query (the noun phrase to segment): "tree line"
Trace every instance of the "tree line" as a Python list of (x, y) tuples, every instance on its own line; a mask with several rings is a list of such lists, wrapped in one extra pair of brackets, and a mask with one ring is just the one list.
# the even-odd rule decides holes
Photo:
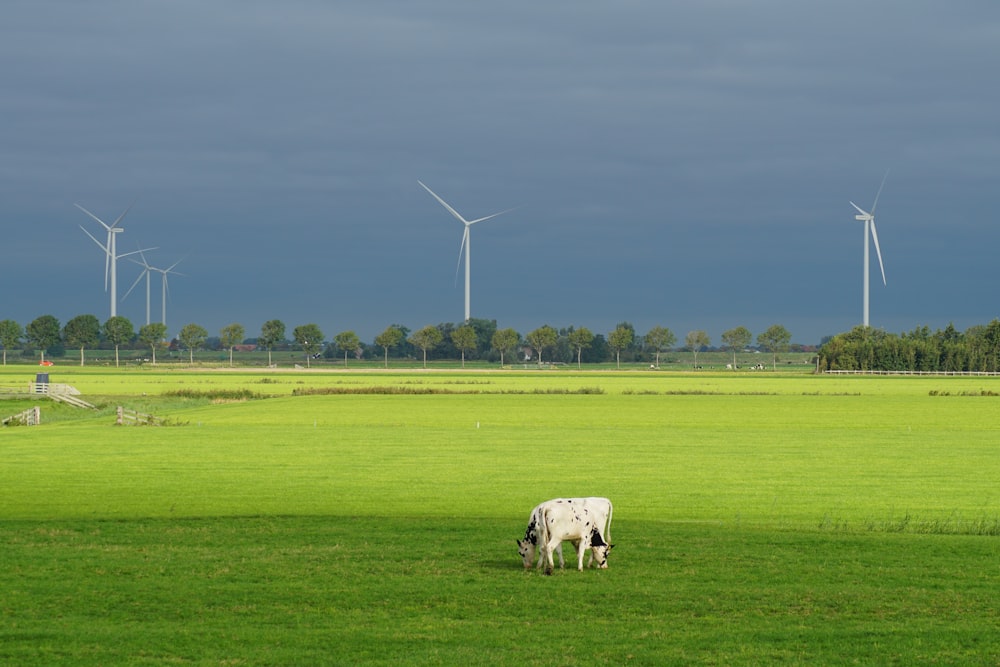
[[(630, 322), (621, 322), (606, 336), (581, 326), (560, 328), (544, 325), (523, 335), (512, 328), (499, 328), (495, 320), (474, 318), (462, 323), (444, 323), (413, 330), (398, 324), (390, 325), (366, 345), (353, 330), (342, 331), (328, 340), (317, 324), (295, 326), (289, 337), (285, 323), (275, 318), (264, 323), (257, 337), (248, 337), (244, 326), (236, 322), (220, 329), (218, 337), (210, 337), (206, 328), (194, 323), (184, 326), (176, 338), (166, 341), (166, 326), (158, 322), (141, 326), (137, 332), (130, 319), (118, 315), (101, 323), (95, 315), (76, 316), (63, 325), (52, 315), (42, 315), (23, 327), (11, 319), (0, 321), (0, 340), (5, 365), (8, 350), (22, 349), (25, 356), (59, 356), (78, 351), (81, 366), (85, 364), (85, 349), (114, 348), (116, 365), (120, 364), (120, 350), (148, 350), (154, 364), (157, 352), (186, 350), (192, 363), (195, 351), (209, 349), (228, 351), (231, 365), (235, 348), (248, 343), (268, 352), (268, 365), (272, 365), (273, 351), (297, 349), (307, 367), (313, 359), (343, 357), (346, 365), (350, 358), (381, 359), (387, 368), (390, 358), (420, 359), (425, 364), (433, 360), (485, 360), (507, 364), (515, 362), (576, 364), (643, 361), (658, 366), (662, 355), (675, 348), (679, 340), (668, 327), (656, 325), (640, 336)], [(790, 332), (777, 323), (755, 338), (759, 348), (771, 353), (774, 365), (780, 353), (793, 349)], [(723, 348), (732, 352), (734, 367), (737, 353), (752, 345), (753, 335), (742, 325), (721, 334)], [(707, 332), (697, 329), (686, 334), (682, 347), (694, 353), (696, 367), (698, 353), (712, 346)]]
[(823, 341), (819, 351), (819, 370), (895, 371), (930, 372), (1000, 372), (1000, 320), (995, 319), (988, 324), (973, 326), (961, 333), (950, 323), (945, 329), (932, 332), (925, 326), (897, 335), (869, 327), (859, 326), (846, 333), (839, 334)]

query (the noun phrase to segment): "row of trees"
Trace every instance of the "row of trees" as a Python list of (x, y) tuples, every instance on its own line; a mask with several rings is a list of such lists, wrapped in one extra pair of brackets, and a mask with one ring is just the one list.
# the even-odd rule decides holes
[[(245, 328), (237, 322), (222, 328), (217, 338), (211, 341), (206, 329), (196, 324), (185, 325), (174, 340), (167, 344), (165, 325), (158, 323), (144, 325), (136, 332), (133, 324), (126, 317), (114, 316), (102, 324), (94, 315), (78, 315), (62, 326), (54, 316), (44, 314), (23, 328), (12, 320), (0, 320), (0, 340), (5, 365), (7, 351), (27, 342), (31, 351), (40, 350), (44, 362), (46, 351), (58, 353), (65, 349), (79, 350), (81, 366), (85, 363), (84, 351), (104, 345), (114, 346), (116, 366), (121, 348), (148, 349), (155, 364), (157, 352), (167, 348), (187, 350), (191, 362), (195, 351), (209, 347), (228, 351), (231, 365), (236, 346), (248, 343), (267, 350), (269, 366), (274, 350), (295, 348), (302, 352), (307, 366), (315, 358), (342, 354), (344, 359), (380, 356), (387, 367), (390, 358), (422, 358), (424, 365), (430, 359), (461, 359), (464, 367), (466, 359), (486, 359), (508, 364), (514, 354), (522, 354), (525, 361), (571, 363), (621, 362), (650, 361), (659, 366), (661, 355), (676, 347), (677, 337), (668, 327), (656, 326), (640, 337), (629, 322), (622, 322), (606, 336), (594, 333), (585, 327), (556, 328), (546, 325), (522, 335), (512, 328), (499, 329), (495, 320), (473, 319), (458, 325), (450, 323), (426, 326), (415, 331), (393, 323), (377, 336), (372, 345), (365, 345), (354, 331), (343, 331), (328, 342), (317, 324), (296, 326), (289, 341), (284, 322), (275, 319), (265, 322), (257, 338), (247, 338)], [(791, 335), (782, 325), (775, 325), (757, 337), (758, 347), (772, 353), (774, 363), (778, 354), (790, 348)], [(723, 347), (732, 351), (734, 367), (737, 353), (752, 344), (752, 333), (743, 326), (722, 333)], [(686, 334), (683, 346), (696, 354), (712, 345), (706, 332), (699, 330)]]
[(932, 332), (925, 326), (899, 335), (868, 327), (860, 326), (824, 341), (819, 351), (819, 365), (821, 370), (968, 372), (1000, 372), (1000, 320), (995, 319), (987, 325), (976, 325), (961, 333), (950, 324), (945, 329)]
[[(191, 362), (195, 351), (209, 347), (228, 351), (231, 365), (235, 348), (248, 342), (268, 351), (268, 363), (272, 364), (272, 350), (295, 349), (301, 352), (307, 365), (315, 358), (342, 355), (345, 363), (351, 358), (381, 358), (387, 367), (391, 358), (443, 359), (484, 359), (508, 364), (516, 353), (533, 362), (585, 363), (646, 361), (658, 366), (662, 355), (675, 348), (679, 340), (669, 328), (657, 325), (640, 337), (630, 323), (622, 322), (605, 336), (583, 327), (555, 328), (547, 324), (523, 335), (511, 328), (499, 329), (495, 320), (473, 319), (461, 324), (428, 325), (414, 332), (401, 325), (390, 325), (368, 346), (352, 331), (339, 332), (329, 341), (316, 323), (294, 327), (290, 341), (282, 320), (265, 321), (257, 338), (247, 338), (245, 328), (237, 322), (223, 327), (212, 342), (206, 329), (196, 324), (186, 324), (172, 342), (165, 341), (166, 327), (158, 322), (141, 326), (137, 332), (129, 319), (117, 315), (102, 323), (93, 315), (78, 315), (62, 326), (53, 315), (43, 315), (24, 327), (11, 319), (0, 321), (0, 340), (5, 365), (8, 350), (18, 349), (24, 343), (30, 346), (27, 354), (63, 353), (67, 349), (79, 350), (81, 366), (85, 363), (85, 350), (106, 346), (113, 347), (117, 366), (121, 349), (148, 349), (155, 364), (157, 353), (169, 348), (187, 350)], [(819, 352), (819, 370), (1000, 372), (1000, 319), (959, 332), (952, 325), (932, 333), (926, 326), (898, 335), (862, 326), (824, 340)], [(772, 366), (780, 353), (792, 349), (790, 332), (777, 323), (756, 337), (757, 348), (772, 354)], [(749, 329), (739, 326), (721, 333), (722, 347), (731, 352), (735, 368), (737, 353), (749, 347), (754, 339)], [(696, 355), (713, 344), (706, 332), (699, 330), (687, 333), (682, 346)]]

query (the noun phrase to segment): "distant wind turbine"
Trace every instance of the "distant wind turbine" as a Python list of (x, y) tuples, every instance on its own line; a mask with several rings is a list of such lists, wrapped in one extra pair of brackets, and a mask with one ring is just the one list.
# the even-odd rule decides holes
[(167, 323), (166, 316), (166, 307), (168, 295), (168, 274), (183, 276), (183, 274), (172, 270), (184, 259), (182, 258), (166, 269), (162, 269), (150, 266), (148, 271), (155, 271), (161, 273), (162, 307), (161, 322), (165, 327)]
[(459, 266), (461, 265), (462, 255), (464, 251), (465, 263), (465, 322), (469, 321), (471, 317), (470, 299), (471, 289), (470, 226), (495, 217), (514, 209), (509, 209), (470, 221), (461, 216), (458, 212), (418, 179), (419, 184), (456, 218), (464, 224), (464, 231), (459, 256)]
[(130, 252), (119, 255), (117, 248), (116, 237), (125, 230), (118, 225), (129, 211), (131, 205), (110, 225), (77, 203), (73, 205), (101, 224), (108, 233), (108, 240), (106, 244), (99, 241), (80, 224), (80, 228), (86, 235), (104, 251), (104, 289), (108, 290), (109, 278), (111, 286), (111, 317), (115, 317), (118, 313), (118, 260), (140, 251)]
[(875, 224), (875, 212), (881, 192), (888, 174), (888, 169), (883, 178), (870, 211), (865, 211), (852, 201), (850, 203), (858, 212), (854, 219), (864, 222), (864, 255), (863, 278), (863, 326), (869, 326), (869, 268), (870, 262), (869, 239), (869, 229), (876, 250), (884, 285), (886, 285), (885, 273)]
[(138, 250), (141, 261), (130, 259), (133, 263), (138, 264), (143, 267), (143, 270), (135, 281), (122, 297), (123, 302), (145, 276), (146, 282), (146, 311), (145, 324), (149, 326), (151, 318), (150, 315), (151, 310), (150, 281), (150, 272), (155, 269), (147, 263), (143, 250)]

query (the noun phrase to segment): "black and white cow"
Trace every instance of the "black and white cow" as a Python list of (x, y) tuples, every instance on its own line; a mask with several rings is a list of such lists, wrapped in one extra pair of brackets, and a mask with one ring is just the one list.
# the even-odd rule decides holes
[(550, 575), (554, 567), (552, 553), (565, 540), (573, 541), (577, 551), (578, 570), (582, 571), (585, 550), (591, 549), (600, 568), (607, 568), (607, 555), (612, 547), (602, 539), (594, 516), (587, 508), (577, 504), (561, 503), (553, 503), (542, 508), (539, 537), (539, 546), (542, 558), (546, 561), (545, 574)]
[[(588, 562), (588, 567), (592, 566), (596, 555), (600, 568), (607, 568), (607, 553), (610, 549), (610, 529), (613, 511), (613, 507), (609, 499), (601, 497), (587, 497), (583, 498), (559, 498), (543, 502), (534, 508), (529, 516), (529, 522), (523, 539), (517, 541), (519, 554), (522, 558), (524, 567), (529, 569), (537, 556), (537, 567), (541, 568), (543, 558), (541, 543), (542, 516), (546, 508), (555, 505), (565, 505), (571, 507), (587, 509), (597, 532), (597, 538), (589, 540), (591, 552)], [(559, 556), (560, 568), (564, 567), (561, 541), (554, 547)], [(579, 540), (572, 539), (574, 545), (579, 552)]]

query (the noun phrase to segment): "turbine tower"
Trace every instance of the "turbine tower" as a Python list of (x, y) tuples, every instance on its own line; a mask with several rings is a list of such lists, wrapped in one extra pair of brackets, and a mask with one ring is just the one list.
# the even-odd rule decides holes
[(125, 230), (118, 226), (130, 209), (131, 205), (110, 225), (80, 205), (75, 203), (75, 206), (102, 225), (107, 230), (107, 241), (104, 245), (81, 225), (81, 229), (105, 252), (105, 288), (108, 292), (110, 283), (110, 316), (114, 318), (117, 314), (117, 259), (134, 254), (136, 252), (125, 253), (118, 256), (116, 248), (116, 236)]
[(418, 179), (419, 184), (456, 218), (464, 224), (464, 231), (459, 256), (459, 266), (461, 263), (463, 252), (465, 260), (465, 317), (464, 321), (468, 322), (471, 317), (470, 299), (471, 291), (471, 269), (470, 246), (470, 225), (496, 217), (513, 209), (509, 209), (470, 221), (461, 216), (458, 212)]
[(889, 171), (886, 171), (881, 183), (870, 211), (865, 211), (852, 201), (850, 203), (858, 212), (855, 219), (864, 223), (864, 254), (863, 277), (863, 323), (864, 327), (869, 327), (869, 268), (870, 262), (869, 239), (869, 231), (874, 244), (879, 263), (884, 285), (886, 285), (885, 273), (875, 223), (875, 212), (879, 198)]

